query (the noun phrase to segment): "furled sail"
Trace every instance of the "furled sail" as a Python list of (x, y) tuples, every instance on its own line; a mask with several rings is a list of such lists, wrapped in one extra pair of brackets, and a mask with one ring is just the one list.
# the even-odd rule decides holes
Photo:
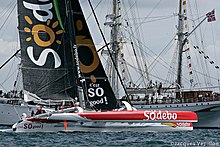
[(22, 66), (23, 84), (24, 90), (28, 92), (36, 95), (42, 99), (60, 100), (61, 99), (70, 99), (75, 97), (76, 89), (75, 79), (74, 72), (74, 61), (71, 55), (71, 50), (69, 38), (67, 20), (66, 11), (65, 0), (18, 0), (18, 17), (19, 27), (18, 25), (20, 39), (21, 49), (21, 58)]
[(73, 15), (75, 32), (76, 36), (76, 42), (78, 50), (79, 57), (80, 63), (80, 68), (81, 72), (85, 78), (86, 91), (87, 105), (94, 108), (98, 109), (107, 110), (115, 109), (117, 106), (117, 101), (114, 94), (109, 82), (98, 55), (91, 36), (86, 22), (81, 8), (78, 0), (73, 0), (72, 3)]

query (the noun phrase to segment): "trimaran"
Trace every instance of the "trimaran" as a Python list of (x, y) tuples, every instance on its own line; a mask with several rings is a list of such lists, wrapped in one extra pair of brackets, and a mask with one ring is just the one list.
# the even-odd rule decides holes
[(139, 131), (143, 132), (154, 131), (172, 131), (193, 130), (192, 122), (197, 122), (197, 115), (193, 112), (177, 111), (145, 110), (137, 110), (130, 105), (128, 101), (117, 101), (113, 91), (109, 83), (93, 42), (81, 8), (78, 0), (65, 0), (59, 1), (53, 0), (18, 0), (18, 7), (19, 31), (21, 47), (22, 68), (24, 87), (28, 94), (24, 95), (27, 97), (31, 95), (40, 97), (42, 99), (68, 99), (75, 98), (79, 99), (79, 106), (75, 106), (61, 110), (47, 112), (42, 114), (33, 115), (32, 117), (25, 117), (25, 113), (22, 119), (13, 125), (13, 131), (18, 132), (43, 132), (66, 131)]

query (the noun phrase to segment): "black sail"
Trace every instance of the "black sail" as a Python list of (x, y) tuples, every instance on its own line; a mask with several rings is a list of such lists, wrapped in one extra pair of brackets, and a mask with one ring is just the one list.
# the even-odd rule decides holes
[(66, 11), (65, 0), (18, 0), (18, 17), (19, 27), (18, 25), (20, 39), (21, 49), (22, 72), (23, 78), (23, 84), (24, 90), (34, 94), (43, 99), (53, 99), (57, 100), (64, 99), (70, 99), (75, 97), (76, 89), (75, 79), (74, 72), (74, 63), (73, 59), (71, 55), (71, 50), (69, 38)]
[(93, 107), (99, 110), (111, 110), (116, 108), (117, 106), (117, 101), (114, 94), (107, 77), (98, 55), (91, 36), (81, 8), (78, 0), (72, 0), (73, 17), (74, 21), (74, 25), (76, 37), (76, 42), (78, 50), (79, 57), (80, 63), (80, 68), (81, 72), (85, 78), (87, 105), (88, 103), (90, 107)]

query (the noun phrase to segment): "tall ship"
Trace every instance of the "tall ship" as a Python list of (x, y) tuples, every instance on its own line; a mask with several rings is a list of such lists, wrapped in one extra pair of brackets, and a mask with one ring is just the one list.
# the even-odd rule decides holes
[[(128, 14), (121, 13), (122, 7), (120, 1), (113, 3), (114, 7), (112, 14), (107, 15), (108, 20), (105, 24), (111, 28), (111, 39), (110, 43), (113, 56), (121, 75), (132, 105), (136, 108), (146, 110), (156, 110), (160, 109), (165, 110), (175, 110), (194, 111), (198, 115), (199, 121), (193, 125), (196, 128), (220, 128), (220, 119), (219, 115), (220, 111), (219, 79), (211, 74), (218, 73), (219, 67), (213, 59), (209, 55), (204, 43), (205, 38), (203, 38), (204, 33), (201, 26), (206, 23), (208, 25), (216, 22), (215, 9), (211, 10), (202, 15), (197, 14), (198, 18), (193, 18), (191, 14), (193, 10), (186, 7), (194, 4), (188, 0), (179, 0), (178, 11), (179, 12), (173, 15), (178, 18), (178, 23), (176, 27), (177, 32), (171, 40), (161, 52), (157, 56), (156, 52), (153, 56), (152, 62), (148, 65), (146, 60), (148, 60), (150, 56), (140, 56), (146, 54), (144, 49), (149, 48), (141, 42), (141, 32), (136, 31), (142, 26), (140, 25), (133, 25), (128, 22), (129, 17), (123, 19), (122, 16), (126, 16)], [(121, 87), (119, 85), (119, 79), (114, 77), (116, 77), (116, 72), (113, 67), (114, 65), (107, 58), (107, 66), (106, 70), (114, 88), (116, 95), (119, 95)], [(171, 41), (175, 41), (176, 46), (174, 51), (173, 58), (169, 54), (164, 57), (159, 57), (172, 47)], [(162, 76), (158, 76), (152, 72), (156, 67), (168, 69), (168, 73), (162, 70)], [(126, 52), (125, 43), (130, 43), (129, 49), (132, 54), (132, 59), (126, 58)], [(122, 31), (128, 31), (130, 28), (130, 36), (135, 36), (134, 38), (125, 36)], [(134, 15), (133, 24), (138, 24), (138, 16), (131, 12)], [(155, 18), (150, 19), (149, 22), (159, 19), (161, 20), (166, 19), (167, 16)], [(137, 69), (136, 75), (128, 70)], [(168, 58), (172, 58), (171, 64), (167, 64)], [(104, 50), (101, 55), (107, 55)], [(160, 62), (162, 62), (160, 66), (155, 66)], [(193, 26), (189, 27), (191, 22), (193, 22)], [(155, 7), (159, 5), (160, 2), (158, 2)], [(129, 64), (128, 60), (133, 60)], [(195, 1), (198, 6), (199, 2)], [(142, 19), (140, 22), (145, 23)], [(200, 37), (199, 33), (203, 33)], [(185, 86), (186, 83), (190, 86)]]

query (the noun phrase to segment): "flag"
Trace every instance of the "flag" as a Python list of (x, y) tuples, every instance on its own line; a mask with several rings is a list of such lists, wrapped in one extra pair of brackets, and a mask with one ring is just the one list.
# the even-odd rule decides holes
[(214, 61), (210, 61), (211, 64), (214, 64)]
[(183, 5), (186, 5), (186, 0), (184, 0), (183, 3)]
[(190, 69), (192, 66), (192, 64), (190, 62), (188, 66)]
[(189, 51), (191, 49), (188, 48), (183, 51), (184, 52)]
[(215, 15), (215, 13), (214, 8), (212, 11), (207, 13), (206, 15), (208, 23), (209, 22), (211, 22), (216, 20)]

